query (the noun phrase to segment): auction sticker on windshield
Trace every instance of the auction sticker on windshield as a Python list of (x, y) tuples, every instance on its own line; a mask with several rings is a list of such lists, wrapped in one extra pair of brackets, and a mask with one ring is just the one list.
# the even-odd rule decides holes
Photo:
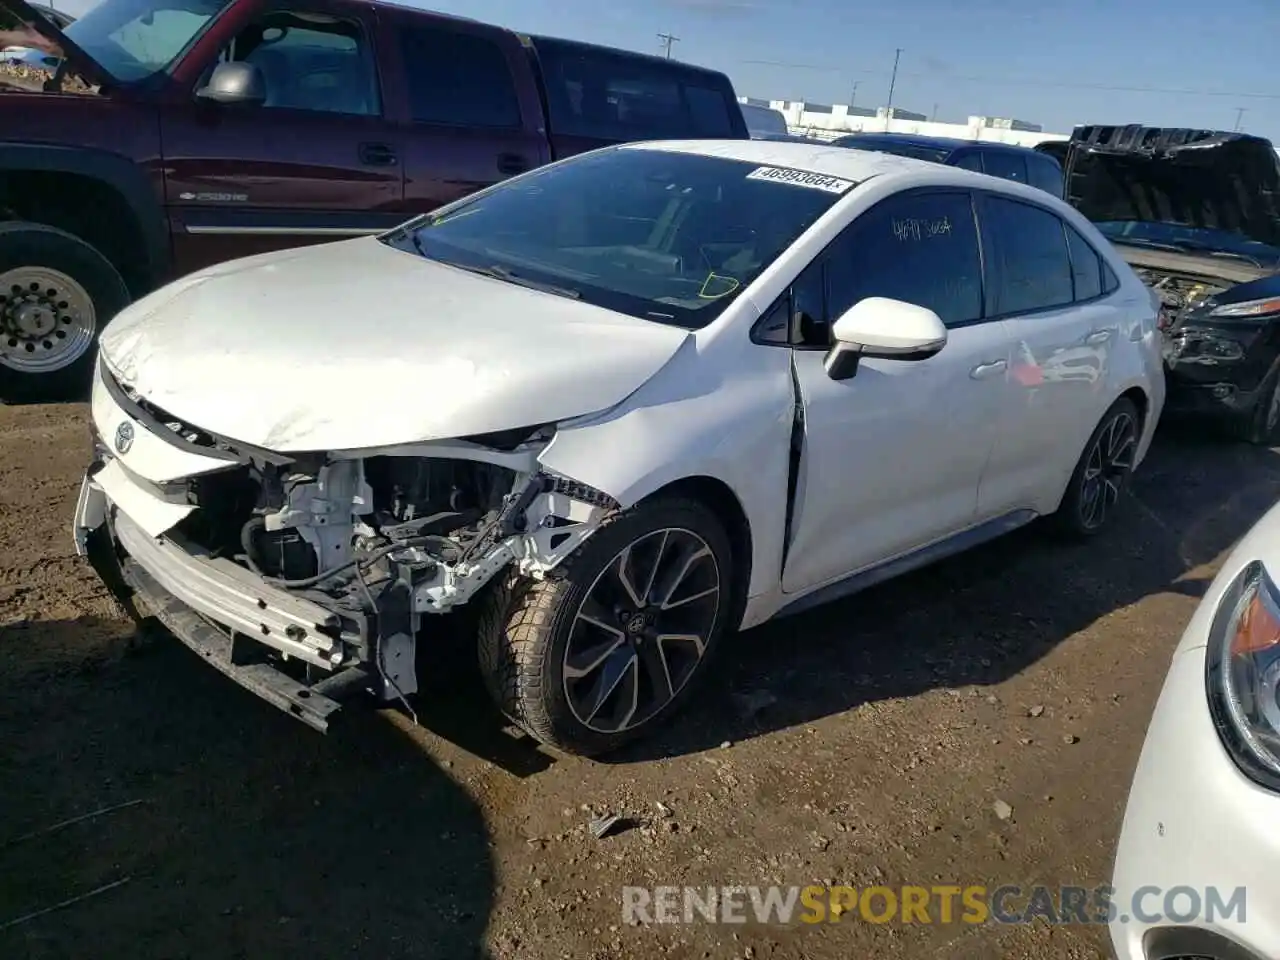
[(822, 190), (830, 193), (841, 194), (847, 191), (855, 185), (853, 181), (796, 169), (761, 166), (747, 175), (747, 179), (771, 181)]

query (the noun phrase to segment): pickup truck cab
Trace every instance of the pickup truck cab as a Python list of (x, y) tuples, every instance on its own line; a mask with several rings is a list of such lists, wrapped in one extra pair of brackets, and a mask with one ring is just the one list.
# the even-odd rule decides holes
[(377, 233), (516, 174), (586, 150), (635, 139), (749, 138), (732, 86), (723, 74), (669, 60), (566, 40), (519, 34), (503, 27), (367, 0), (105, 0), (61, 31), (22, 0), (0, 0), (0, 27), (26, 26), (58, 45), (64, 58), (43, 84), (0, 73), (0, 400), (48, 399), (85, 390), (95, 342), (104, 324), (127, 303), (192, 270), (269, 250)]

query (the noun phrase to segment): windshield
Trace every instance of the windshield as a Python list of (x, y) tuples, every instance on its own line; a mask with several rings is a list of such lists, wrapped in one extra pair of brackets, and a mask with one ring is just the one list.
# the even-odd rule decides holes
[(105, 0), (64, 29), (63, 33), (118, 81), (124, 83), (137, 81), (165, 69), (227, 4), (225, 0)]
[(943, 162), (952, 150), (946, 148), (889, 140), (880, 140), (876, 138), (857, 135), (838, 139), (832, 142), (836, 146), (887, 153), (932, 162)]
[(1248, 238), (1240, 234), (1229, 231), (1154, 221), (1116, 220), (1094, 223), (1101, 233), (1113, 242), (1170, 247), (1191, 252), (1202, 252), (1243, 258), (1255, 261), (1261, 266), (1280, 266), (1280, 249)]
[(852, 181), (722, 158), (648, 149), (620, 148), (584, 155), (504, 184), (487, 195), (463, 202), (440, 215), (414, 220), (383, 241), (442, 262), (486, 273), (508, 282), (535, 286), (640, 318), (692, 328), (702, 327), (721, 313), (729, 303), (853, 185)]

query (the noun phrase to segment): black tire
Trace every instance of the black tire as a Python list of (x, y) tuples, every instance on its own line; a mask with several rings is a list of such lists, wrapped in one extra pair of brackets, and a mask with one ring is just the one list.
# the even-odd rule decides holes
[[(23, 278), (21, 285), (5, 283), (0, 292), (0, 400), (25, 403), (81, 399), (88, 394), (98, 337), (107, 321), (131, 301), (130, 293), (116, 268), (95, 248), (70, 233), (46, 225), (24, 222), (0, 222), (0, 277)], [(79, 285), (59, 292), (56, 286), (34, 282), (40, 271), (51, 271)], [(82, 311), (61, 313), (78, 300), (87, 300), (92, 316)], [(49, 366), (33, 370), (33, 358), (40, 361), (42, 350)]]
[(1265, 377), (1258, 391), (1258, 399), (1247, 415), (1240, 416), (1229, 424), (1230, 433), (1237, 439), (1258, 446), (1271, 446), (1275, 444), (1280, 433), (1280, 368), (1275, 368)]
[[(1127, 491), (1133, 468), (1133, 455), (1136, 451), (1142, 427), (1140, 415), (1134, 403), (1126, 398), (1120, 398), (1108, 409), (1091, 435), (1076, 465), (1060, 507), (1050, 519), (1058, 532), (1076, 538), (1092, 537), (1103, 530)], [(1103, 472), (1100, 482), (1092, 471), (1113, 454), (1118, 456), (1124, 453), (1123, 446), (1127, 443), (1127, 466), (1101, 464)], [(1097, 515), (1095, 495), (1104, 497), (1101, 515)], [(1118, 439), (1115, 430), (1122, 430), (1128, 437)]]
[[(597, 757), (650, 732), (677, 712), (705, 675), (733, 611), (733, 556), (728, 536), (712, 512), (693, 500), (671, 498), (642, 503), (610, 520), (542, 582), (512, 575), (492, 590), (483, 607), (478, 638), (479, 662), (487, 689), (502, 713), (540, 742), (569, 754)], [(652, 546), (663, 530), (691, 535), (690, 547), (700, 540), (714, 565), (718, 594), (714, 613), (693, 610), (710, 623), (701, 652), (672, 697), (626, 729), (602, 730), (581, 720), (569, 695), (564, 671), (571, 642), (580, 642), (579, 612), (599, 581), (602, 589), (622, 552), (645, 543), (644, 550), (654, 552), (666, 548)], [(655, 651), (668, 678), (672, 676), (664, 646), (613, 628), (630, 645), (635, 682), (648, 689), (641, 673), (644, 659), (651, 665)], [(646, 593), (654, 596), (657, 576), (653, 576)], [(703, 556), (699, 576), (711, 567)], [(667, 568), (657, 567), (664, 575), (677, 564), (673, 560)], [(612, 643), (610, 635), (601, 633), (602, 643)], [(674, 684), (668, 682), (664, 697)]]

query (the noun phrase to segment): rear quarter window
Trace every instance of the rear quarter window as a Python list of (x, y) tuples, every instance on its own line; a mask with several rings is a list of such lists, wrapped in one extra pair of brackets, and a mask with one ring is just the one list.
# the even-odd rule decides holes
[(645, 58), (569, 42), (535, 38), (534, 44), (544, 80), (551, 132), (557, 134), (620, 142), (666, 138), (729, 137), (746, 134), (742, 116), (727, 80), (722, 87), (716, 84), (714, 75), (672, 64), (670, 69)]
[(1057, 162), (1046, 156), (1038, 154), (1034, 156), (1028, 156), (1026, 161), (1028, 170), (1029, 184), (1060, 198), (1063, 194), (1064, 184), (1061, 169)]

